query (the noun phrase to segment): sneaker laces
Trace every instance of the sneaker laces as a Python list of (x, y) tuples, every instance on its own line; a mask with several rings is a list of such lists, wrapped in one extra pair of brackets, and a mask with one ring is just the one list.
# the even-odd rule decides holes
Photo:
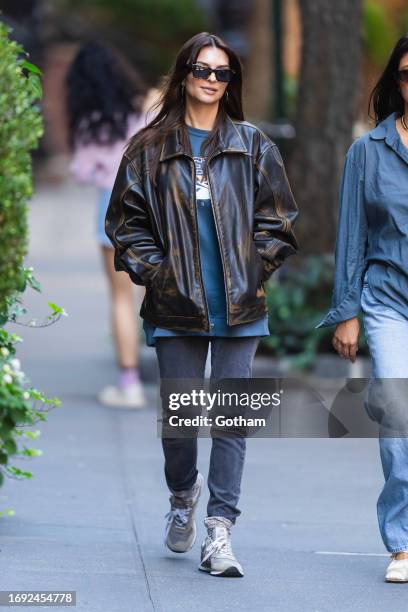
[[(209, 527), (208, 531), (209, 537), (211, 541), (206, 547), (206, 553), (202, 559), (202, 563), (209, 559), (214, 553), (220, 553), (224, 556), (231, 559), (235, 559), (231, 546), (230, 533), (228, 527), (221, 525), (217, 525), (217, 527)], [(219, 534), (215, 537), (214, 537), (216, 532)]]
[(184, 529), (188, 522), (190, 511), (191, 513), (191, 507), (185, 508), (177, 507), (172, 509), (165, 515), (165, 519), (167, 519), (165, 530), (165, 539), (167, 538), (168, 534), (174, 521), (175, 526), (181, 529)]
[(165, 515), (165, 519), (167, 519), (165, 530), (165, 541), (174, 522), (175, 527), (179, 529), (185, 529), (193, 506), (194, 496), (192, 497), (182, 496), (180, 500), (173, 495), (170, 498), (171, 508), (169, 512)]
[(165, 536), (164, 540), (165, 544), (170, 530), (173, 524), (177, 529), (185, 529), (200, 489), (198, 477), (203, 478), (199, 474), (196, 481), (191, 489), (175, 492), (170, 489), (172, 493), (169, 499), (171, 506), (170, 511), (165, 515), (165, 519), (167, 519), (165, 530)]

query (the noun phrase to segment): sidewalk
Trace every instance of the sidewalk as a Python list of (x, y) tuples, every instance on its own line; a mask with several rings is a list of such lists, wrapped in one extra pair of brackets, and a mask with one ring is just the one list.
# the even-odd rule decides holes
[[(148, 384), (149, 408), (137, 412), (115, 411), (99, 406), (94, 398), (97, 389), (115, 379), (114, 362), (109, 333), (107, 294), (97, 247), (93, 240), (93, 192), (67, 185), (57, 189), (41, 189), (32, 203), (30, 263), (43, 287), (43, 295), (26, 295), (31, 316), (44, 316), (48, 299), (64, 306), (70, 316), (53, 326), (39, 330), (9, 326), (25, 339), (18, 352), (24, 369), (36, 387), (61, 398), (64, 406), (51, 412), (46, 423), (38, 425), (43, 434), (35, 445), (43, 450), (43, 456), (23, 465), (35, 473), (31, 481), (8, 480), (0, 492), (0, 508), (12, 507), (17, 514), (0, 522), (0, 590), (76, 590), (77, 608), (89, 612), (121, 612), (237, 610), (314, 612), (406, 610), (408, 586), (384, 584), (383, 575), (388, 558), (378, 534), (375, 506), (382, 479), (376, 440), (272, 439), (249, 439), (240, 507), (243, 513), (233, 531), (233, 546), (246, 574), (243, 579), (216, 579), (197, 570), (207, 494), (200, 501), (197, 543), (187, 555), (175, 555), (163, 547), (164, 515), (168, 509), (168, 495), (164, 480), (160, 440), (156, 435), (157, 386)], [(200, 470), (206, 475), (208, 467), (209, 440), (200, 439)]]

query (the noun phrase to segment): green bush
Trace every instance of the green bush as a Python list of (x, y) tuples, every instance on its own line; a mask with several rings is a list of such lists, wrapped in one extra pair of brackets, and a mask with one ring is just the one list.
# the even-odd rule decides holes
[(24, 290), (26, 279), (23, 262), (27, 249), (27, 201), (32, 193), (31, 159), (30, 151), (36, 147), (43, 130), (41, 114), (38, 107), (35, 103), (39, 98), (41, 90), (39, 78), (39, 70), (20, 57), (23, 51), (19, 45), (9, 39), (6, 26), (0, 22), (0, 114), (1, 118), (0, 139), (0, 268), (0, 314), (4, 317), (16, 292)]
[(37, 438), (40, 434), (39, 430), (30, 430), (24, 429), (46, 419), (45, 414), (50, 406), (61, 406), (58, 398), (46, 398), (42, 392), (28, 386), (28, 380), (21, 368), (20, 362), (16, 357), (16, 350), (15, 345), (22, 339), (15, 334), (9, 334), (5, 329), (0, 329), (0, 487), (3, 483), (5, 475), (26, 478), (32, 477), (32, 473), (10, 464), (10, 457), (14, 456), (23, 457), (32, 457), (41, 455), (41, 450), (29, 447), (23, 442), (19, 444), (19, 440), (27, 439), (32, 440)]
[[(319, 352), (332, 351), (331, 340), (334, 327), (314, 329), (330, 308), (333, 286), (334, 264), (334, 257), (330, 255), (325, 256), (315, 255), (304, 257), (295, 265), (290, 262), (288, 266), (282, 268), (279, 278), (273, 276), (266, 285), (270, 335), (262, 340), (263, 349), (279, 358), (287, 360), (291, 367), (302, 369), (311, 366)], [(366, 345), (363, 333), (360, 339), (360, 354), (366, 352)]]
[[(26, 60), (23, 49), (15, 42), (9, 39), (7, 27), (0, 21), (0, 182), (0, 326), (10, 322), (18, 322), (18, 317), (26, 311), (22, 305), (21, 296), (27, 286), (40, 291), (40, 287), (32, 273), (32, 268), (24, 267), (23, 263), (27, 250), (27, 202), (32, 193), (32, 164), (30, 151), (36, 147), (43, 130), (42, 119), (37, 102), (41, 95), (40, 70)], [(0, 486), (5, 475), (17, 478), (30, 478), (32, 473), (9, 464), (11, 456), (26, 458), (41, 454), (40, 450), (29, 447), (19, 440), (38, 438), (39, 430), (29, 431), (24, 428), (45, 419), (45, 413), (51, 405), (60, 406), (59, 398), (47, 399), (42, 392), (31, 387), (16, 356), (16, 344), (22, 339), (18, 336), (0, 328)], [(65, 311), (49, 302), (52, 312), (41, 326), (57, 320)], [(0, 514), (13, 514), (9, 509)]]

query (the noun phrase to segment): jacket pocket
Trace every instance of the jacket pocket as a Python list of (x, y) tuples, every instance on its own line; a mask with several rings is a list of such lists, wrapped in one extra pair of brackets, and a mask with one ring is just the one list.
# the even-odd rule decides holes
[(252, 242), (254, 251), (255, 251), (255, 256), (257, 264), (258, 274), (258, 285), (261, 285), (264, 273), (264, 261), (261, 256), (254, 242)]
[(166, 276), (167, 264), (167, 255), (165, 255), (163, 259), (154, 272), (152, 276), (150, 276), (149, 283), (149, 287), (154, 287), (155, 290), (160, 289), (165, 281)]

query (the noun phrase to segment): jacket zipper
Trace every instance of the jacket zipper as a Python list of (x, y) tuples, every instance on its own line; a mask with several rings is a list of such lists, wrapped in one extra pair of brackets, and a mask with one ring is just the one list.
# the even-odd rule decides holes
[(216, 229), (223, 268), (224, 281), (225, 293), (227, 309), (227, 324), (230, 325), (230, 314), (229, 297), (227, 284), (226, 277), (226, 267), (224, 259), (224, 255), (220, 238), (220, 234), (218, 224), (217, 215), (216, 211), (217, 205), (213, 196), (211, 181), (210, 165), (209, 164), (210, 161), (214, 156), (207, 161), (207, 168), (208, 182), (210, 189), (211, 199), (213, 204), (215, 224)]
[(204, 299), (205, 306), (206, 312), (206, 327), (205, 331), (210, 332), (209, 313), (208, 305), (204, 286), (202, 272), (200, 254), (200, 243), (199, 239), (198, 218), (197, 214), (196, 191), (196, 168), (194, 159), (192, 157), (188, 156), (192, 163), (193, 167), (193, 198), (195, 221), (197, 238), (198, 248), (198, 259), (200, 275), (200, 280), (202, 292)]

